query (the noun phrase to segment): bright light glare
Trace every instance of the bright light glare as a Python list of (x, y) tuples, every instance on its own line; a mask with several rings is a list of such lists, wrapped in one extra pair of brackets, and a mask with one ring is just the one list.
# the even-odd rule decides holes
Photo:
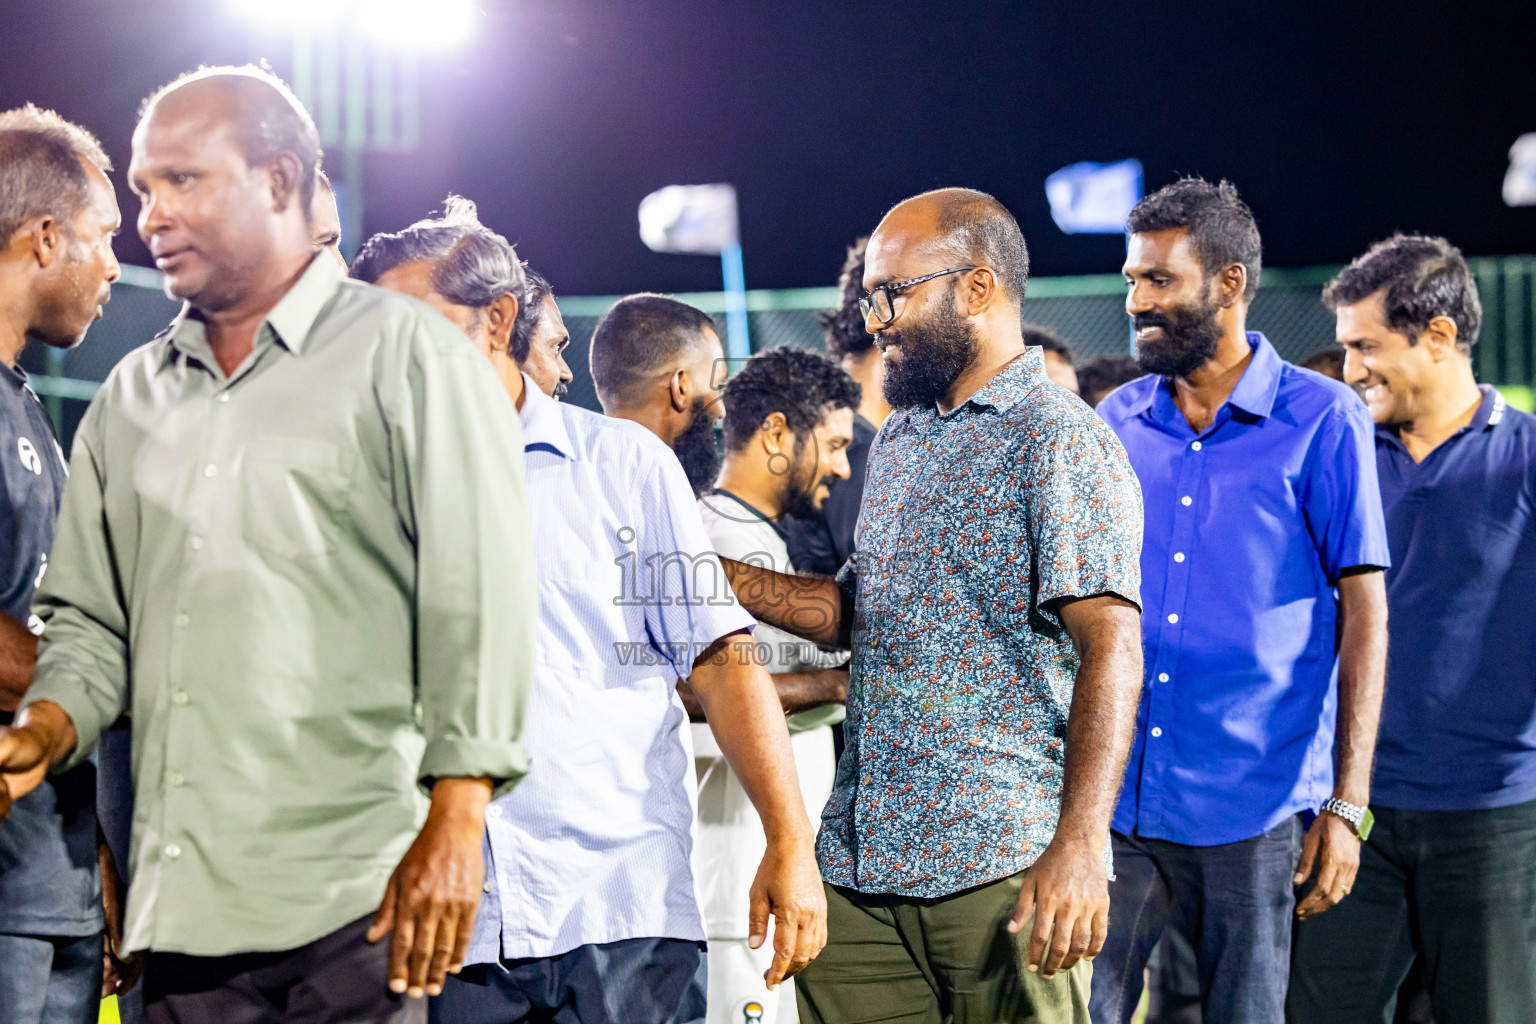
[(248, 18), (267, 25), (316, 34), (329, 31), (362, 32), (383, 44), (399, 48), (428, 49), (444, 48), (465, 41), (472, 31), (475, 15), (475, 0), (231, 0), (233, 7)]

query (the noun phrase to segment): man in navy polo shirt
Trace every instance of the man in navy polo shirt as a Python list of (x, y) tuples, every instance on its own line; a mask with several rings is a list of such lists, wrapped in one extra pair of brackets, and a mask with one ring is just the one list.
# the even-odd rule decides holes
[[(49, 420), (16, 362), (31, 337), (60, 348), (74, 347), (101, 313), (119, 269), (111, 244), (121, 222), (105, 154), (93, 136), (55, 114), (29, 106), (0, 114), (0, 725), (7, 725), (31, 683), (40, 625), (30, 611), (32, 595), (45, 570), (67, 472)], [(13, 803), (4, 783), (0, 781), (0, 1024), (96, 1020), (103, 968), (102, 915), (98, 882), (95, 769), (88, 763), (52, 777)]]
[(1353, 897), (1333, 913), (1298, 928), (1288, 1016), (1305, 1023), (1392, 1021), (1396, 992), (1416, 955), (1424, 962), (1435, 1020), (1465, 1024), (1536, 1021), (1536, 588), (1536, 419), (1510, 408), (1498, 391), (1475, 382), (1470, 355), (1482, 318), (1475, 282), (1459, 251), (1442, 238), (1399, 235), (1374, 246), (1329, 283), (1323, 299), (1337, 314), (1337, 336), (1346, 351), (1345, 380), (1361, 387), (1376, 425), (1376, 455), (1393, 561), (1387, 579), (1391, 623), (1389, 672), (1373, 787), (1375, 828), (1364, 850)]
[[(1359, 857), (1356, 823), (1365, 811), (1384, 670), (1386, 612), (1382, 568), (1389, 562), (1368, 415), (1345, 385), (1283, 362), (1263, 334), (1245, 331), (1246, 310), (1258, 284), (1262, 247), (1253, 217), (1233, 186), (1186, 178), (1142, 200), (1130, 216), (1131, 239), (1124, 271), (1144, 376), (1105, 397), (1097, 409), (1123, 441), (1143, 489), (1146, 512), (1142, 558), (1145, 685), (1126, 780), (1113, 824), (1114, 865), (1109, 938), (1094, 972), (1092, 1017), (1102, 1024), (1130, 1021), (1140, 995), (1143, 966), (1169, 924), (1192, 938), (1205, 1019), (1210, 1024), (1276, 1024), (1283, 1019), (1293, 916), (1323, 912), (1348, 893)], [(1315, 871), (1318, 878), (1297, 908), (1293, 887)], [(1317, 815), (1302, 841), (1303, 815)]]

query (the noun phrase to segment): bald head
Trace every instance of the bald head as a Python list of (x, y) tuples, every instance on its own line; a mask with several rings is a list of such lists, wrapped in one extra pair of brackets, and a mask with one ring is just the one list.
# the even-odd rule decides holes
[(966, 188), (945, 188), (917, 195), (896, 205), (885, 216), (870, 243), (871, 250), (878, 244), (917, 248), (948, 266), (978, 266), (992, 269), (1005, 296), (1016, 304), (1024, 298), (1028, 274), (1028, 255), (1025, 240), (1015, 218), (998, 200), (986, 193)]
[(139, 132), (157, 115), (180, 119), (192, 119), (227, 125), (247, 164), (252, 167), (268, 166), (284, 152), (293, 155), (300, 167), (296, 183), (299, 208), (308, 216), (314, 200), (315, 182), (322, 154), (317, 130), (311, 117), (284, 82), (269, 72), (253, 65), (208, 67), (182, 76), (149, 96), (142, 105)]

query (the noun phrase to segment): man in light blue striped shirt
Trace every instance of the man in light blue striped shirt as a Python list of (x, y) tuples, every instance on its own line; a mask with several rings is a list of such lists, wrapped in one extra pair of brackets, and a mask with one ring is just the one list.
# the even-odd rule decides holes
[(754, 936), (761, 943), (770, 911), (777, 919), (770, 984), (808, 963), (825, 941), (825, 907), (784, 721), (771, 680), (751, 657), (751, 619), (736, 605), (700, 521), (686, 477), (671, 451), (643, 428), (554, 401), (520, 371), (510, 345), (519, 302), (527, 299), (525, 277), (510, 244), (478, 223), (472, 203), (451, 199), (444, 217), (369, 240), (352, 268), (355, 276), (421, 299), (458, 324), (490, 358), (520, 412), (541, 602), (534, 691), (526, 734), (532, 769), (524, 783), (487, 810), (485, 890), (465, 968), (433, 1003), (433, 1019), (448, 1024), (521, 1020), (563, 1011), (579, 1021), (669, 1024), (703, 1019), (704, 934), (689, 862), (693, 811), (692, 748), (675, 681), (688, 678), (711, 718), (716, 739), (764, 820), (769, 845), (750, 897)]

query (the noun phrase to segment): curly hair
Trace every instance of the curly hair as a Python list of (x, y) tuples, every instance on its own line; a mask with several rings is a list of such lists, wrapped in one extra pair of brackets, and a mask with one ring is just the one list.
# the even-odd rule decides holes
[(1234, 185), (1225, 179), (1214, 185), (1198, 177), (1185, 177), (1141, 199), (1130, 213), (1127, 226), (1129, 232), (1136, 234), (1178, 229), (1187, 229), (1191, 246), (1208, 279), (1229, 265), (1242, 264), (1246, 271), (1245, 299), (1251, 300), (1257, 290), (1262, 269), (1262, 244), (1254, 216)]
[(862, 281), (864, 276), (865, 252), (869, 237), (864, 235), (848, 248), (839, 279), (839, 306), (835, 310), (818, 313), (818, 320), (824, 334), (828, 354), (835, 359), (861, 355), (873, 347), (875, 339), (866, 329), (864, 315), (860, 309), (860, 300), (863, 295)]
[(783, 413), (790, 432), (804, 436), (823, 421), (829, 412), (839, 409), (857, 409), (861, 399), (861, 387), (832, 360), (815, 352), (790, 346), (781, 346), (754, 354), (727, 382), (721, 392), (725, 410), (724, 439), (727, 451), (739, 451), (755, 436), (765, 419), (774, 412)]
[(1383, 302), (1386, 326), (1405, 335), (1410, 345), (1415, 345), (1433, 318), (1443, 315), (1450, 318), (1457, 326), (1457, 348), (1468, 354), (1478, 339), (1483, 314), (1476, 283), (1460, 250), (1442, 237), (1398, 234), (1377, 243), (1347, 266), (1324, 289), (1322, 299), (1330, 310), (1353, 304), (1384, 290)]

